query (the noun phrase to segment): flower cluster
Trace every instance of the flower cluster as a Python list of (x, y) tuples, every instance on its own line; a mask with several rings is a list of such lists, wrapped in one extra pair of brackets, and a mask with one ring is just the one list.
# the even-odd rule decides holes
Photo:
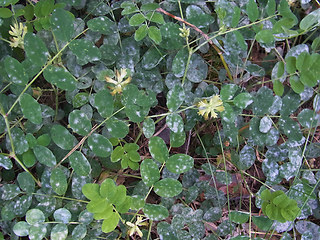
[(121, 69), (120, 72), (117, 69), (116, 72), (116, 80), (113, 79), (109, 77), (106, 77), (106, 81), (109, 83), (113, 84), (115, 86), (112, 86), (108, 87), (112, 90), (111, 94), (114, 95), (118, 93), (122, 93), (123, 89), (123, 87), (130, 83), (131, 79), (131, 77), (128, 77), (125, 81), (124, 78), (126, 77), (127, 73), (126, 69)]
[(14, 23), (13, 26), (11, 24), (11, 31), (9, 31), (9, 34), (13, 37), (9, 39), (11, 40), (10, 46), (13, 47), (19, 47), (23, 49), (24, 49), (24, 39), (25, 35), (27, 32), (27, 27), (25, 26), (20, 22), (21, 23)]
[(138, 216), (136, 221), (134, 225), (133, 223), (127, 221), (126, 224), (130, 227), (129, 234), (131, 236), (136, 232), (141, 238), (143, 235), (140, 229), (139, 230), (139, 226), (147, 226), (148, 224), (147, 222), (143, 222), (146, 220), (143, 220), (141, 216)]
[(206, 98), (198, 103), (197, 104), (198, 110), (199, 108), (198, 114), (204, 116), (205, 121), (206, 120), (209, 118), (209, 114), (211, 114), (211, 117), (216, 118), (217, 118), (217, 114), (215, 111), (221, 112), (224, 111), (224, 108), (222, 100), (221, 100), (219, 95), (215, 95), (210, 98), (209, 103)]

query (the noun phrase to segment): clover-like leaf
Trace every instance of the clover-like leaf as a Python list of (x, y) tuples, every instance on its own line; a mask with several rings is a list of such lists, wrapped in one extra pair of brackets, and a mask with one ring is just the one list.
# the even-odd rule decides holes
[(69, 117), (68, 118), (70, 127), (76, 132), (81, 135), (87, 135), (90, 131), (92, 126), (91, 125), (91, 121), (90, 121), (85, 113), (79, 110), (73, 110), (69, 115)]
[(155, 26), (150, 26), (148, 30), (148, 34), (149, 38), (153, 40), (156, 44), (160, 44), (162, 41), (162, 35), (160, 30)]
[(70, 222), (72, 216), (70, 211), (68, 209), (64, 208), (60, 208), (56, 210), (55, 211), (53, 215), (55, 220), (55, 221), (64, 223), (66, 224)]
[(159, 181), (154, 184), (154, 189), (155, 193), (162, 197), (173, 197), (179, 195), (182, 191), (182, 184), (177, 180), (170, 178), (166, 178)]
[(71, 50), (77, 57), (77, 61), (80, 65), (84, 65), (88, 63), (88, 62), (92, 62), (100, 60), (101, 56), (101, 52), (100, 51), (91, 41), (83, 39), (78, 39), (80, 40), (75, 40), (72, 42), (71, 42), (69, 46)]
[(129, 131), (129, 127), (127, 123), (123, 121), (119, 120), (115, 118), (112, 118), (106, 122), (106, 126), (109, 133), (110, 133), (112, 137), (117, 138), (123, 138), (127, 135)]
[(85, 156), (79, 151), (75, 151), (68, 157), (71, 166), (76, 173), (81, 176), (86, 176), (90, 174), (91, 170), (91, 166), (89, 162)]
[(105, 16), (101, 16), (91, 19), (87, 22), (88, 28), (92, 30), (93, 31), (101, 33), (106, 35), (113, 34), (116, 29), (116, 27), (115, 23)]
[(113, 231), (117, 226), (119, 222), (119, 215), (117, 213), (113, 212), (110, 216), (110, 217), (104, 220), (102, 224), (102, 231), (106, 233)]
[(236, 107), (237, 106), (239, 108), (244, 109), (248, 106), (253, 102), (253, 98), (251, 94), (247, 93), (242, 93), (238, 94), (234, 99), (234, 103)]
[(177, 84), (168, 92), (167, 97), (167, 106), (169, 110), (173, 112), (177, 110), (181, 105), (184, 101), (186, 96), (185, 97), (185, 92), (181, 85)]
[(66, 150), (70, 150), (76, 145), (77, 141), (76, 139), (67, 129), (60, 125), (53, 125), (50, 131), (51, 137), (53, 141), (56, 145), (62, 149)]
[(77, 87), (77, 83), (74, 78), (73, 75), (64, 68), (63, 68), (56, 66), (50, 65), (52, 66), (50, 66), (44, 70), (44, 76), (47, 82), (54, 84), (58, 87), (64, 90), (72, 91), (76, 89)]
[(87, 228), (84, 224), (80, 224), (78, 225), (73, 229), (72, 234), (73, 235), (71, 235), (73, 239), (83, 239), (87, 234)]
[(52, 228), (50, 236), (52, 240), (63, 240), (67, 238), (68, 234), (68, 229), (66, 224), (59, 223), (61, 224), (57, 224)]
[(53, 12), (51, 16), (51, 21), (53, 33), (54, 33), (56, 38), (62, 41), (69, 41), (73, 35), (74, 31), (74, 29), (73, 25), (74, 19), (73, 15), (69, 12), (61, 8), (56, 8)]
[(32, 33), (28, 33), (25, 35), (24, 42), (24, 48), (28, 59), (32, 61), (32, 63), (38, 66), (42, 66), (46, 63), (49, 56), (49, 53), (47, 48), (44, 42), (41, 38), (36, 35)]
[(45, 217), (44, 213), (41, 210), (37, 209), (31, 209), (26, 212), (26, 222), (31, 225), (33, 226), (37, 226), (45, 221)]
[(51, 150), (43, 146), (39, 145), (37, 147), (36, 145), (33, 149), (34, 154), (39, 162), (42, 164), (47, 165), (45, 166), (51, 167), (55, 166), (56, 162), (56, 158), (52, 152), (51, 151)]
[(191, 56), (190, 62), (188, 67), (187, 76), (188, 80), (194, 83), (199, 83), (206, 79), (208, 71), (208, 67), (206, 63), (203, 58), (199, 55), (195, 53)]
[(168, 209), (161, 205), (151, 204), (146, 204), (143, 209), (145, 215), (152, 220), (157, 221), (163, 220), (169, 216), (169, 214)]
[(149, 150), (153, 158), (161, 163), (164, 163), (169, 157), (169, 153), (166, 145), (162, 138), (156, 136), (149, 139)]
[(9, 157), (2, 155), (0, 155), (0, 167), (2, 167), (6, 169), (7, 170), (11, 169), (13, 167), (12, 162)]
[(22, 221), (18, 222), (14, 225), (13, 230), (13, 231), (16, 235), (21, 237), (28, 236), (29, 234), (30, 225), (26, 222), (25, 221)]
[(4, 61), (4, 66), (9, 78), (13, 83), (17, 84), (24, 85), (28, 83), (28, 77), (26, 71), (21, 63), (17, 60), (16, 59), (9, 56), (7, 56)]
[(35, 182), (29, 173), (25, 172), (22, 172), (18, 174), (17, 180), (21, 189), (22, 190), (28, 193), (33, 193), (35, 188)]
[(107, 157), (111, 155), (113, 148), (111, 143), (107, 138), (100, 134), (93, 133), (88, 139), (88, 144), (91, 150), (98, 156), (103, 157)]
[(25, 117), (25, 118), (29, 119), (32, 123), (37, 124), (43, 123), (42, 122), (42, 117), (40, 104), (30, 95), (26, 93), (25, 93), (20, 97), (19, 104), (20, 102), (21, 109)]
[(67, 190), (68, 185), (66, 176), (63, 171), (59, 168), (55, 168), (54, 170), (53, 168), (50, 178), (50, 184), (54, 191), (59, 195), (64, 195)]
[(151, 119), (153, 118), (148, 118), (144, 120), (143, 125), (143, 132), (146, 138), (151, 138), (153, 136), (155, 129), (155, 124), (153, 120)]
[(142, 180), (147, 186), (151, 186), (160, 179), (160, 174), (159, 169), (156, 163), (151, 159), (146, 159), (144, 160), (143, 160), (140, 166), (140, 172), (141, 174)]
[(102, 90), (95, 94), (94, 97), (94, 103), (93, 105), (98, 111), (101, 116), (106, 118), (110, 116), (113, 112), (113, 99), (109, 91), (107, 90)]
[(170, 129), (172, 132), (176, 133), (180, 133), (184, 131), (184, 125), (182, 117), (178, 114), (176, 113), (174, 113), (167, 116), (166, 121), (167, 125)]
[(184, 173), (188, 171), (193, 168), (194, 162), (193, 158), (191, 156), (184, 154), (176, 154), (172, 156), (171, 156), (166, 163), (166, 168), (167, 166), (168, 170), (174, 173), (179, 174)]

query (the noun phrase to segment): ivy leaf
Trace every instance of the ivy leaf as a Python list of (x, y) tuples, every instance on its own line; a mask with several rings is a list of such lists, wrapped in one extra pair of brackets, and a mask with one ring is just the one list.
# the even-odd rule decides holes
[(29, 119), (32, 123), (37, 124), (41, 124), (42, 122), (42, 116), (41, 112), (42, 112), (40, 105), (32, 96), (26, 93), (25, 93), (20, 97), (19, 101), (21, 108), (23, 115), (24, 113), (25, 118)]
[(107, 138), (102, 135), (94, 133), (88, 138), (88, 144), (90, 148), (97, 156), (102, 157), (107, 157), (111, 155), (113, 148), (111, 143)]
[(145, 215), (149, 218), (154, 221), (159, 221), (164, 219), (168, 217), (169, 215), (168, 209), (161, 205), (151, 204), (146, 204), (143, 209)]
[(28, 33), (25, 35), (24, 42), (24, 49), (28, 58), (33, 64), (38, 66), (42, 66), (46, 63), (49, 56), (49, 53), (47, 48), (43, 40), (36, 35), (32, 33)]
[(151, 154), (154, 159), (161, 163), (163, 163), (168, 160), (169, 156), (169, 153), (166, 145), (162, 138), (156, 136), (149, 139), (149, 150)]
[(150, 187), (151, 186), (160, 179), (160, 173), (157, 164), (151, 159), (147, 159), (143, 160), (140, 166), (140, 171), (142, 179), (145, 184)]
[(69, 12), (61, 8), (56, 8), (52, 13), (50, 20), (52, 25), (52, 29), (55, 36), (58, 39), (65, 42), (69, 41), (72, 37), (74, 33), (74, 29), (73, 25), (74, 19), (73, 15)]
[(54, 170), (53, 168), (50, 178), (50, 184), (53, 190), (59, 195), (63, 195), (66, 193), (68, 185), (66, 176), (65, 175), (63, 171), (59, 168), (55, 168)]
[(168, 170), (174, 173), (179, 174), (184, 173), (188, 171), (193, 168), (194, 164), (194, 161), (192, 157), (188, 155), (184, 154), (176, 154), (172, 156), (171, 156), (166, 163), (166, 168), (167, 166)]
[(91, 166), (89, 162), (85, 156), (79, 151), (75, 151), (68, 157), (71, 166), (76, 173), (81, 176), (86, 176), (90, 174), (91, 172)]
[(155, 193), (162, 197), (173, 197), (179, 195), (182, 191), (182, 184), (177, 180), (170, 178), (166, 178), (159, 181), (154, 184), (154, 189)]

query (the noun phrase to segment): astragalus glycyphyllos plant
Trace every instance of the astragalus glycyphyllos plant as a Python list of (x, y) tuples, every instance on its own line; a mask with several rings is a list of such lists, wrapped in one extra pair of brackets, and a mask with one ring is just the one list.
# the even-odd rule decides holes
[(320, 109), (318, 87), (320, 5), (318, 1), (254, 0), (237, 1), (154, 0), (118, 1), (88, 0), (79, 1), (53, 0), (26, 1), (4, 0), (0, 3), (0, 140), (1, 199), (0, 239), (17, 239), (24, 237), (31, 239), (204, 239), (319, 239), (319, 163), (320, 151), (318, 127)]

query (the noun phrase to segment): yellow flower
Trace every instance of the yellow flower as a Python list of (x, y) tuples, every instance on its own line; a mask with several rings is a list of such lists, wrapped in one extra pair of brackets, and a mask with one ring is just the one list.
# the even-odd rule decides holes
[(106, 77), (106, 81), (109, 83), (113, 84), (115, 86), (110, 86), (109, 88), (113, 90), (111, 93), (113, 95), (115, 95), (117, 93), (122, 93), (123, 87), (130, 83), (131, 79), (131, 77), (129, 77), (125, 80), (123, 80), (127, 73), (126, 69), (121, 69), (120, 72), (117, 70), (116, 71), (116, 80), (113, 79), (109, 77)]
[(179, 29), (181, 33), (180, 32), (179, 36), (185, 38), (189, 37), (190, 33), (190, 29), (189, 28), (187, 29), (184, 25), (183, 28), (179, 28)]
[(18, 25), (18, 23), (14, 23), (13, 26), (11, 24), (11, 31), (9, 31), (9, 34), (12, 36), (10, 46), (13, 47), (19, 47), (23, 49), (24, 49), (24, 39), (25, 35), (27, 32), (27, 27), (25, 26), (20, 22)]
[(146, 226), (149, 224), (146, 222), (142, 222), (144, 221), (141, 216), (138, 216), (137, 219), (136, 223), (134, 224), (130, 222), (127, 221), (126, 224), (130, 227), (129, 234), (131, 237), (136, 231), (137, 233), (141, 238), (143, 235), (140, 229), (139, 230), (139, 226)]
[(211, 114), (211, 117), (216, 118), (217, 118), (217, 115), (215, 111), (221, 112), (224, 111), (223, 103), (219, 95), (215, 95), (210, 98), (209, 102), (205, 99), (196, 104), (199, 109), (198, 114), (204, 116), (205, 121), (206, 120), (209, 118), (209, 114)]

